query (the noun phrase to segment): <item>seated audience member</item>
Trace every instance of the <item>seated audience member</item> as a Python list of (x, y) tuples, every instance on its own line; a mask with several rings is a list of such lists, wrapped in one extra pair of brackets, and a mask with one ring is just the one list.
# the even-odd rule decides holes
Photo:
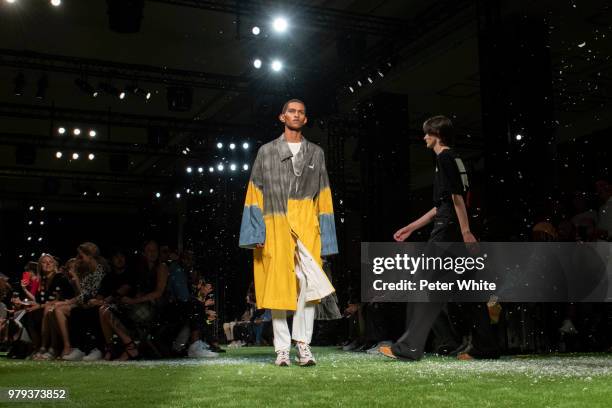
[[(240, 347), (247, 344), (247, 339), (244, 334), (241, 336), (236, 336), (236, 328), (239, 326), (249, 326), (255, 316), (256, 308), (253, 283), (251, 283), (247, 292), (246, 301), (246, 309), (239, 320), (230, 322), (223, 323), (223, 328), (229, 347), (234, 348)], [(238, 329), (239, 332), (248, 334), (249, 330), (242, 330)]]
[[(85, 242), (77, 248), (78, 253), (76, 267), (76, 280), (79, 291), (77, 295), (71, 299), (61, 301), (56, 303), (54, 309), (55, 317), (63, 342), (63, 349), (61, 355), (62, 359), (72, 361), (77, 361), (83, 359), (85, 353), (77, 347), (73, 348), (71, 343), (68, 319), (75, 309), (79, 311), (76, 313), (82, 316), (84, 314), (89, 317), (84, 319), (86, 323), (90, 321), (96, 316), (91, 312), (97, 312), (91, 308), (95, 305), (88, 303), (95, 299), (98, 293), (102, 281), (108, 268), (106, 261), (100, 255), (99, 248), (93, 243), (89, 242)], [(73, 328), (80, 332), (86, 328), (81, 326)]]
[(156, 241), (147, 241), (144, 246), (144, 255), (141, 263), (134, 276), (134, 286), (131, 291), (132, 296), (122, 296), (117, 302), (100, 308), (100, 320), (106, 344), (104, 359), (109, 360), (112, 356), (112, 335), (116, 333), (124, 345), (124, 352), (116, 359), (121, 361), (139, 358), (138, 348), (132, 337), (138, 329), (149, 330), (157, 316), (157, 311), (165, 291), (169, 273), (167, 264), (159, 261), (159, 247)]
[(166, 320), (177, 322), (179, 326), (183, 327), (187, 324), (190, 330), (190, 344), (187, 351), (187, 355), (192, 358), (215, 357), (219, 355), (211, 350), (201, 338), (203, 329), (205, 310), (205, 305), (201, 303), (191, 295), (190, 290), (191, 286), (189, 281), (193, 264), (193, 253), (190, 251), (184, 251), (180, 256), (178, 260), (172, 262), (169, 269), (168, 290), (168, 298), (169, 302), (164, 311), (166, 316)]
[(59, 273), (57, 260), (51, 254), (43, 254), (38, 261), (39, 273), (41, 277), (40, 289), (37, 295), (35, 304), (28, 307), (27, 312), (21, 320), (31, 339), (35, 350), (39, 350), (31, 357), (34, 359), (40, 359), (47, 360), (55, 358), (57, 347), (56, 340), (59, 340), (57, 334), (53, 329), (56, 327), (54, 316), (54, 304), (62, 300), (72, 298), (75, 292), (67, 277), (63, 273)]
[(29, 300), (34, 301), (36, 300), (36, 296), (40, 287), (40, 282), (41, 278), (38, 271), (38, 264), (35, 262), (28, 262), (25, 267), (22, 275), (21, 284), (22, 289), (25, 295)]
[(198, 285), (197, 299), (204, 307), (204, 312), (205, 324), (203, 327), (203, 336), (211, 351), (219, 353), (219, 352), (224, 353), (225, 351), (219, 345), (219, 341), (216, 334), (217, 314), (215, 307), (215, 302), (214, 289), (212, 283), (201, 280)]

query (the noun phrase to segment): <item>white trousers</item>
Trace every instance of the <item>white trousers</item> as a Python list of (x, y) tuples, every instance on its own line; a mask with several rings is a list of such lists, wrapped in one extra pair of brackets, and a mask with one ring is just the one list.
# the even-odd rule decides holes
[(296, 255), (295, 273), (299, 284), (299, 293), (297, 303), (297, 309), (294, 314), (293, 318), (292, 333), (290, 333), (287, 321), (287, 314), (285, 310), (271, 310), (275, 351), (289, 350), (291, 346), (291, 340), (293, 340), (310, 344), (312, 338), (316, 304), (307, 302), (308, 276), (315, 274), (323, 273), (318, 266), (312, 261), (312, 257), (298, 239)]

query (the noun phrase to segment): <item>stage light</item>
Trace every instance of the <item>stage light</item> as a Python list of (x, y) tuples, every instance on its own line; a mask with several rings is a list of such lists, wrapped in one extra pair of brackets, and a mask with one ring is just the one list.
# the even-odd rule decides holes
[(244, 164), (243, 166), (243, 170), (246, 171), (249, 169), (249, 165), (248, 164)]
[(98, 197), (102, 194), (100, 192), (96, 192), (96, 196)]
[(517, 134), (515, 137), (516, 140), (518, 141), (522, 140), (523, 136), (521, 134)]
[(151, 98), (152, 94), (150, 91), (147, 91), (145, 97), (146, 100), (149, 100)]
[(93, 129), (89, 131), (89, 136), (92, 138), (96, 137), (97, 134), (95, 130), (94, 131)]
[(214, 168), (213, 167), (209, 167), (209, 172), (212, 173), (214, 172)]
[(358, 80), (357, 83), (357, 84), (360, 88), (362, 85), (361, 81)]
[(63, 127), (59, 127), (58, 129), (58, 133), (61, 135), (65, 134), (66, 133), (66, 129)]
[(52, 6), (53, 6), (57, 7), (61, 5), (61, 0), (51, 0), (50, 2)]
[(192, 173), (192, 167), (187, 167), (186, 170), (187, 173)]
[(261, 59), (257, 58), (253, 61), (253, 65), (256, 69), (260, 69), (262, 65), (262, 63)]
[(84, 191), (83, 194), (83, 196), (87, 196), (87, 191)]
[(188, 194), (192, 191), (188, 188), (186, 190), (187, 195)]
[(271, 65), (271, 69), (276, 72), (279, 72), (282, 68), (282, 62), (278, 60), (274, 60)]
[(371, 77), (367, 77), (368, 82), (371, 84), (373, 83), (373, 79), (372, 81)]
[(34, 222), (30, 220), (28, 223), (28, 225), (32, 225), (33, 223)]
[(37, 84), (37, 90), (35, 96), (35, 98), (41, 100), (45, 98), (48, 87), (48, 79), (46, 75), (42, 75), (39, 80)]
[(31, 241), (32, 237), (30, 236), (28, 236), (27, 239), (27, 241)]
[(34, 206), (30, 206), (29, 209), (31, 211), (35, 210), (34, 209)]
[(57, 159), (61, 159), (63, 155), (64, 154), (60, 151), (57, 151), (55, 155), (55, 156)]
[(378, 71), (377, 72), (380, 77), (384, 77), (384, 75), (380, 70)]
[(15, 96), (22, 96), (24, 92), (25, 84), (25, 78), (24, 74), (20, 72), (16, 77), (14, 81), (15, 86), (14, 88), (14, 92)]
[(259, 27), (258, 26), (254, 26), (252, 29), (252, 34), (256, 36), (260, 34), (261, 31)]
[(203, 167), (198, 167), (198, 173), (203, 173)]
[(201, 191), (200, 189), (198, 192), (198, 195), (202, 195), (203, 193), (202, 189)]
[(176, 198), (179, 199), (181, 198), (181, 194), (180, 193), (176, 193)]
[(217, 166), (217, 170), (219, 171), (223, 171), (224, 169), (224, 168), (223, 164), (218, 164)]
[(275, 31), (281, 33), (286, 31), (288, 27), (288, 22), (285, 18), (281, 17), (278, 17), (273, 20), (273, 27)]
[(44, 221), (40, 221), (41, 222), (39, 223), (42, 227), (44, 225)]
[(79, 136), (81, 134), (81, 130), (79, 128), (75, 128), (73, 129), (73, 133), (75, 136)]
[(98, 90), (93, 87), (90, 83), (81, 78), (76, 78), (75, 81), (76, 86), (83, 92), (93, 97), (97, 97), (98, 95)]
[(16, 2), (16, 0), (6, 0), (6, 2), (12, 4)]
[(182, 152), (183, 155), (187, 155), (188, 154), (187, 150), (183, 149)]
[(90, 160), (94, 160), (95, 156), (93, 153), (91, 153), (88, 155), (88, 159)]
[(119, 99), (122, 100), (125, 98), (126, 94), (126, 92), (124, 91), (120, 91), (119, 95)]
[(161, 197), (161, 193), (160, 192), (156, 192), (155, 195), (156, 198), (160, 198)]
[(249, 148), (249, 144), (246, 142), (245, 141), (242, 145), (243, 149), (246, 150)]
[(233, 162), (230, 166), (230, 170), (233, 171), (235, 171), (237, 168), (236, 164), (233, 164)]
[(349, 87), (349, 91), (352, 93), (354, 93), (354, 88), (350, 86)]
[(211, 188), (209, 191), (210, 194), (211, 192), (211, 195), (214, 191), (215, 190)]
[(229, 146), (230, 150), (234, 150), (236, 146), (234, 143), (231, 143)]
[(220, 142), (217, 143), (217, 148), (220, 149), (224, 148), (223, 147), (223, 144)]
[(75, 152), (75, 153), (72, 154), (72, 159), (74, 160), (78, 160), (79, 156), (79, 154)]
[(39, 237), (38, 240), (38, 242), (42, 242), (43, 238), (41, 237)]
[(45, 211), (45, 207), (43, 206), (41, 206), (40, 209), (41, 212)]

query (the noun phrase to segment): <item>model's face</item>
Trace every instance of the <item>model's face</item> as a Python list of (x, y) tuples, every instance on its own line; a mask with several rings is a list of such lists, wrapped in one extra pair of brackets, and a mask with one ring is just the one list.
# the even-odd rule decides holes
[(426, 147), (429, 149), (433, 149), (438, 143), (439, 139), (437, 136), (429, 134), (425, 134), (424, 138), (423, 138), (426, 144)]
[(307, 122), (307, 118), (305, 114), (305, 107), (303, 104), (296, 102), (292, 102), (288, 104), (286, 111), (279, 116), (280, 120), (285, 124), (285, 126), (292, 130), (300, 130)]

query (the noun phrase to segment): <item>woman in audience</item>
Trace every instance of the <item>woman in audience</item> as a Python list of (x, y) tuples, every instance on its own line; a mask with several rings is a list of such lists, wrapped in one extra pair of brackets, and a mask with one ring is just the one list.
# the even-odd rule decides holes
[(22, 320), (23, 324), (26, 328), (31, 339), (35, 349), (40, 348), (32, 357), (35, 359), (51, 359), (55, 357), (55, 350), (52, 346), (54, 342), (52, 337), (56, 334), (52, 329), (54, 325), (53, 312), (55, 303), (74, 296), (74, 291), (69, 281), (66, 276), (58, 271), (58, 263), (56, 259), (49, 254), (43, 254), (38, 261), (38, 271), (41, 278), (40, 289), (36, 297), (36, 303), (28, 308), (28, 311)]
[[(94, 306), (88, 302), (96, 298), (103, 278), (108, 268), (106, 262), (100, 255), (98, 247), (94, 243), (86, 242), (77, 247), (78, 254), (76, 272), (79, 291), (78, 295), (70, 299), (56, 303), (54, 309), (55, 317), (63, 342), (62, 359), (72, 361), (76, 361), (80, 360), (84, 357), (85, 353), (77, 348), (73, 348), (70, 339), (68, 319), (75, 308), (86, 309)], [(80, 313), (88, 313), (81, 309)], [(82, 330), (83, 326), (78, 329)]]
[(31, 301), (36, 301), (36, 296), (40, 287), (40, 282), (41, 278), (38, 269), (38, 263), (30, 261), (26, 265), (23, 272), (21, 282), (21, 286), (23, 291), (27, 298)]
[(139, 351), (127, 327), (131, 329), (149, 327), (156, 316), (157, 310), (164, 294), (169, 275), (168, 266), (164, 263), (159, 261), (159, 247), (156, 241), (147, 241), (144, 246), (144, 255), (142, 264), (137, 272), (133, 291), (134, 297), (124, 296), (120, 298), (118, 304), (106, 305), (100, 308), (100, 319), (106, 343), (104, 359), (110, 360), (112, 351), (112, 335), (117, 334), (123, 343), (124, 351), (118, 359), (119, 361), (134, 359), (139, 356)]

